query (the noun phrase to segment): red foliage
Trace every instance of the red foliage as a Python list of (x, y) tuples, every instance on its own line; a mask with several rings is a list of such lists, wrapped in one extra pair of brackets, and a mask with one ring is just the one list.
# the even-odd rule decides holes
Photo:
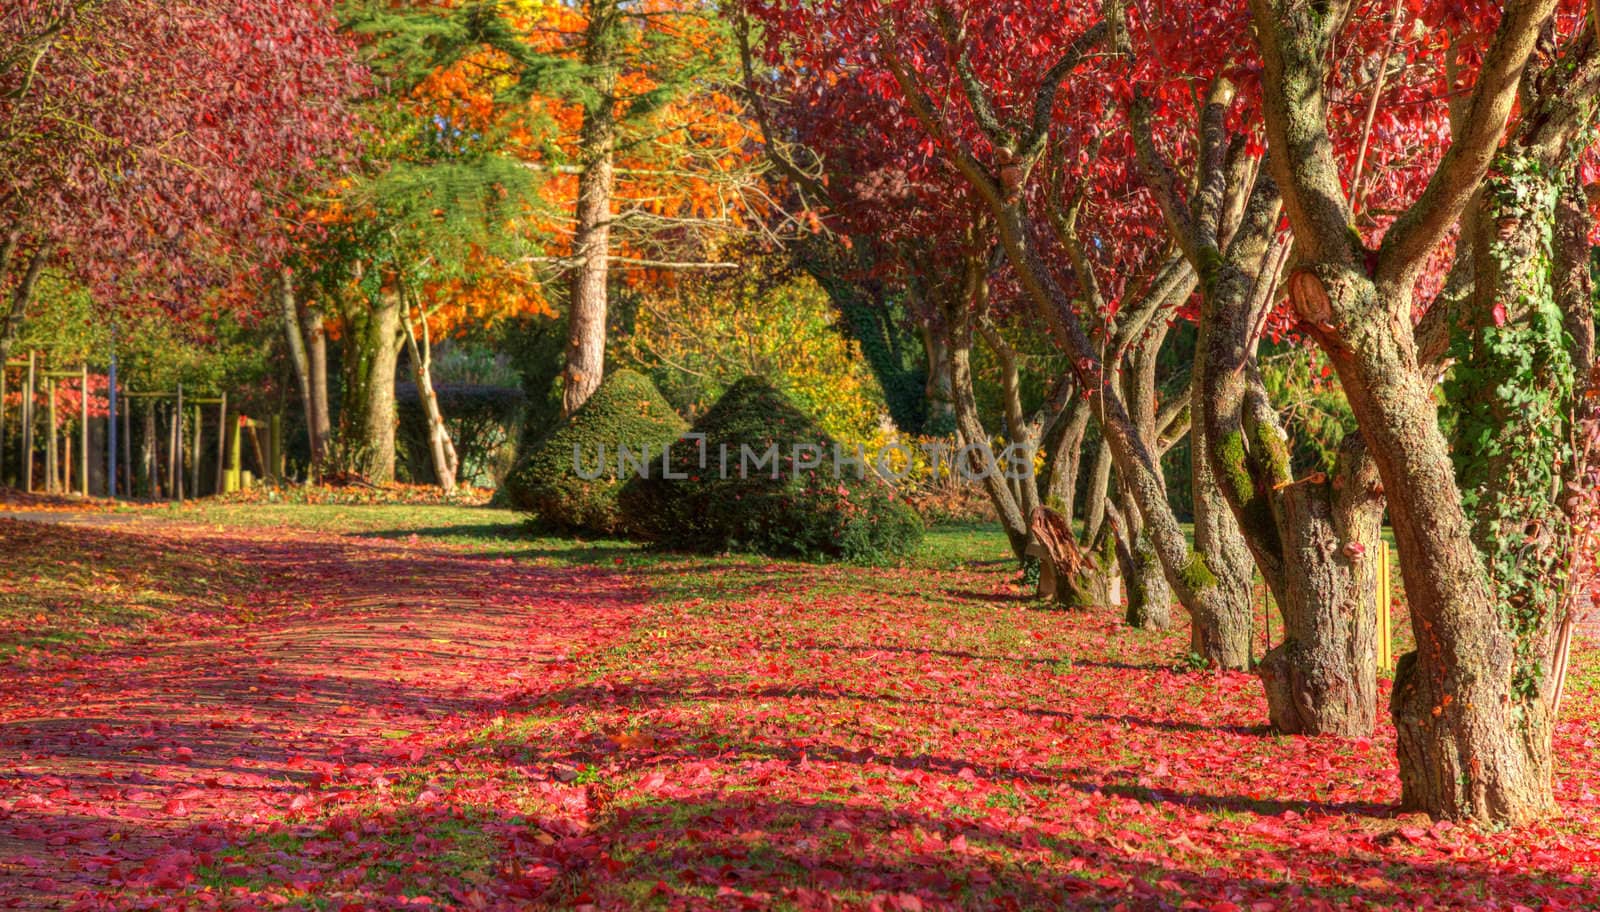
[(199, 287), (221, 281), (270, 254), (276, 244), (280, 202), (350, 135), (342, 101), (365, 79), (337, 28), (329, 0), (104, 0), (16, 0), (0, 9), (0, 50), (27, 49), (0, 69), (0, 207), (0, 235), (17, 233), (26, 252), (50, 243), (77, 275), (106, 298), (148, 294), (192, 303)]
[[(1004, 164), (983, 133), (956, 75), (955, 61), (964, 53), (1002, 123), (1025, 123), (1046, 73), (1074, 37), (1101, 18), (1103, 4), (1089, 0), (1015, 0), (939, 3), (961, 27), (954, 45), (932, 23), (933, 4), (792, 0), (748, 0), (750, 11), (766, 26), (766, 63), (777, 71), (789, 104), (779, 107), (788, 129), (824, 154), (846, 230), (896, 239), (915, 238), (947, 250), (960, 245), (980, 206), (952, 164), (957, 148), (965, 148), (997, 174)], [(1181, 172), (1189, 166), (1198, 107), (1212, 78), (1224, 74), (1239, 87), (1229, 126), (1250, 138), (1250, 150), (1260, 155), (1259, 65), (1244, 1), (1177, 0), (1156, 6), (1128, 5), (1131, 56), (1094, 54), (1062, 82), (1051, 119), (1051, 149), (1028, 191), (1041, 246), (1050, 261), (1065, 263), (1065, 253), (1052, 247), (1045, 209), (1082, 190), (1086, 197), (1079, 223), (1086, 251), (1098, 268), (1108, 305), (1115, 309), (1124, 286), (1141, 276), (1170, 243), (1158, 212), (1137, 174), (1127, 111), (1136, 92), (1152, 99), (1155, 142)], [(1417, 197), (1449, 142), (1449, 105), (1470, 83), (1498, 17), (1499, 3), (1440, 0), (1368, 0), (1357, 5), (1336, 49), (1338, 56), (1327, 92), (1331, 129), (1348, 193), (1361, 163), (1356, 220), (1367, 242), (1375, 244), (1396, 214)], [(888, 65), (891, 54), (903, 61), (942, 116), (945, 135), (931, 135), (910, 112)], [(1419, 282), (1419, 301), (1430, 300), (1451, 260), (1445, 248)], [(1581, 25), (1585, 4), (1570, 0), (1557, 20), (1562, 36)], [(1381, 71), (1383, 76), (1365, 152), (1366, 121)], [(1070, 272), (1062, 266), (1057, 277), (1070, 289)], [(1293, 321), (1285, 317), (1274, 325), (1281, 332)], [(1002, 277), (997, 290), (1014, 294)]]
[[(1594, 907), (1600, 850), (1595, 688), (1576, 685), (1556, 734), (1562, 821), (1499, 834), (1394, 814), (1393, 729), (1352, 741), (1274, 737), (1260, 728), (1261, 694), (1251, 675), (1174, 670), (1187, 630), (1129, 639), (1116, 612), (1034, 611), (998, 570), (848, 569), (789, 564), (641, 562), (630, 552), (592, 568), (532, 564), (416, 540), (382, 541), (282, 530), (217, 532), (214, 526), (139, 526), (118, 531), (0, 523), (0, 539), (14, 566), (57, 565), (44, 581), (20, 573), (0, 581), (0, 606), (27, 597), (62, 618), (93, 586), (46, 587), (64, 578), (178, 594), (139, 631), (83, 631), (93, 650), (34, 646), (6, 658), (0, 688), (0, 908), (71, 904), (80, 909), (434, 908), (472, 910), (550, 907), (731, 909), (1171, 908), (1244, 909)], [(1595, 643), (1581, 640), (1574, 667), (1595, 668)], [(645, 577), (671, 589), (650, 597), (635, 584)]]

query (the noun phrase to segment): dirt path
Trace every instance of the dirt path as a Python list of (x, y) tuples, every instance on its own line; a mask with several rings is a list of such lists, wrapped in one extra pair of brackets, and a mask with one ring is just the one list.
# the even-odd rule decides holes
[(158, 547), (217, 553), (263, 574), (261, 588), (241, 595), (259, 621), (198, 636), (166, 636), (72, 659), (16, 660), (0, 667), (0, 908), (123, 908), (109, 893), (183, 886), (208, 859), (195, 857), (224, 834), (288, 812), (386, 790), (404, 777), (427, 779), (454, 737), (482, 726), (512, 702), (568, 683), (582, 658), (624, 635), (641, 600), (614, 575), (587, 569), (547, 569), (420, 544), (265, 531), (254, 532), (143, 523), (76, 534), (152, 537)]

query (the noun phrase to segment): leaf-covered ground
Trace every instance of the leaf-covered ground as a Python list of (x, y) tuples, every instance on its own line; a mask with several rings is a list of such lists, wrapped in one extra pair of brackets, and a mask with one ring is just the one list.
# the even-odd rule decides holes
[(1274, 737), (1260, 728), (1265, 706), (1253, 677), (1182, 669), (1186, 629), (1153, 636), (1123, 629), (1114, 611), (1069, 615), (1020, 601), (992, 537), (966, 530), (935, 535), (923, 560), (890, 570), (652, 556), (624, 546), (516, 538), (508, 514), (455, 508), (230, 507), (68, 526), (0, 522), (0, 908), (159, 909), (635, 908), (804, 909), (1078, 908), (1592, 908), (1600, 903), (1600, 652), (1584, 640), (1557, 746), (1562, 820), (1513, 833), (1488, 833), (1396, 814), (1391, 730), (1362, 742)]

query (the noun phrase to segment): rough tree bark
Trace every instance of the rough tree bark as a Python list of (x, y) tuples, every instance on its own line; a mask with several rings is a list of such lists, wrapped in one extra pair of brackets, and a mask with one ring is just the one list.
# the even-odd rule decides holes
[[(1252, 597), (1254, 561), (1216, 478), (1208, 450), (1210, 443), (1202, 420), (1192, 419), (1190, 430), (1190, 460), (1193, 507), (1194, 545), (1216, 577), (1218, 587), (1226, 594), (1219, 602), (1221, 613), (1205, 622), (1190, 625), (1190, 653), (1211, 658), (1222, 668), (1247, 669), (1252, 661), (1253, 623)], [(1201, 386), (1197, 381), (1192, 391), (1192, 415), (1203, 414)], [(1206, 343), (1203, 327), (1197, 342), (1197, 363), (1194, 376), (1199, 377), (1198, 353)]]
[(302, 314), (302, 331), (308, 358), (310, 389), (310, 410), (307, 415), (312, 443), (312, 476), (319, 479), (327, 459), (332, 433), (328, 388), (328, 351), (325, 312), (315, 302), (305, 302)]
[[(936, 107), (892, 49), (885, 58), (914, 115), (950, 156), (952, 165), (964, 176), (996, 220), (1003, 249), (1025, 293), (1048, 322), (1055, 341), (1072, 361), (1080, 388), (1087, 391), (1121, 479), (1150, 531), (1150, 540), (1173, 592), (1194, 620), (1220, 616), (1227, 596), (1204, 557), (1194, 550), (1166, 500), (1156, 447), (1139, 434), (1108, 365), (1085, 331), (1072, 299), (1040, 257), (1020, 191), (1045, 148), (1053, 98), (1060, 82), (1107, 33), (1104, 23), (1082, 32), (1050, 70), (1033, 107), (1036, 116), (1021, 135), (1013, 135), (993, 117), (980, 117), (980, 125), (995, 148), (1004, 151), (998, 168), (981, 163), (962, 139), (951, 135)], [(981, 95), (981, 81), (964, 71), (962, 82), (973, 110), (993, 112), (989, 99)], [(940, 23), (947, 41), (957, 44), (955, 23)], [(970, 70), (964, 57), (957, 55), (957, 69)], [(884, 46), (894, 48), (891, 34)]]
[[(1172, 624), (1171, 593), (1142, 518), (1130, 491), (1119, 484), (1120, 499), (1117, 553), (1122, 567), (1127, 593), (1126, 622), (1136, 629), (1167, 630)], [(1122, 372), (1123, 394), (1130, 406), (1131, 417), (1144, 441), (1156, 441), (1157, 435), (1156, 371), (1159, 353), (1168, 331), (1168, 324), (1162, 320), (1156, 322), (1134, 346), (1126, 358), (1126, 367)]]
[(319, 444), (317, 423), (315, 419), (311, 367), (294, 289), (292, 272), (287, 267), (278, 269), (273, 285), (273, 292), (276, 297), (291, 361), (300, 394), (307, 429), (308, 445), (311, 456), (311, 480), (315, 480), (319, 458)]
[[(973, 313), (981, 304), (987, 281), (987, 261), (979, 252), (966, 257), (959, 285), (952, 291), (939, 296), (944, 344), (949, 362), (956, 423), (959, 436), (970, 445), (986, 445), (990, 437), (983, 426), (975, 395), (971, 364), (973, 345)], [(975, 469), (983, 475), (981, 482), (995, 509), (1013, 552), (1019, 561), (1025, 561), (1029, 537), (1028, 523), (1030, 515), (1017, 500), (998, 466), (986, 466)]]
[[(1272, 303), (1284, 249), (1272, 244), (1282, 203), (1274, 183), (1244, 156), (1242, 137), (1229, 137), (1224, 123), (1235, 92), (1226, 79), (1214, 81), (1201, 114), (1197, 188), (1187, 205), (1178, 198), (1172, 171), (1156, 150), (1143, 98), (1134, 103), (1135, 139), (1141, 170), (1162, 211), (1170, 233), (1202, 276), (1202, 309), (1195, 365), (1195, 405), (1203, 465), (1231, 510), (1235, 526), (1277, 601), (1284, 620), (1285, 638), (1259, 665), (1273, 727), (1288, 733), (1367, 735), (1374, 729), (1376, 710), (1374, 571), (1364, 554), (1378, 545), (1383, 505), (1374, 469), (1357, 441), (1346, 442), (1330, 483), (1325, 472), (1298, 481), (1293, 475), (1287, 437), (1258, 372), (1254, 356)], [(1248, 586), (1249, 577), (1241, 573), (1234, 585)]]
[(395, 384), (401, 341), (399, 293), (390, 287), (345, 308), (343, 337), (345, 341), (341, 365), (344, 380), (340, 418), (341, 438), (347, 449), (345, 456), (350, 468), (372, 483), (380, 484), (393, 482), (395, 467), (395, 435), (397, 420)]
[[(1272, 168), (1294, 231), (1299, 266), (1289, 279), (1291, 298), (1303, 325), (1328, 355), (1341, 381), (1388, 498), (1418, 650), (1401, 658), (1392, 699), (1404, 806), (1440, 817), (1517, 824), (1552, 814), (1549, 706), (1524, 672), (1544, 662), (1537, 654), (1545, 622), (1517, 617), (1520, 608), (1507, 600), (1482, 550), (1486, 527), (1467, 512), (1499, 494), (1492, 487), (1463, 493), (1432, 399), (1433, 378), (1421, 370), (1411, 317), (1415, 277), (1479, 190), (1503, 137), (1530, 55), (1556, 7), (1554, 0), (1508, 1), (1445, 155), (1416, 202), (1389, 227), (1378, 250), (1366, 250), (1348, 226), (1349, 204), (1342, 191), (1327, 127), (1326, 69), (1334, 23), (1344, 21), (1345, 4), (1317, 8), (1288, 0), (1250, 0), (1263, 62), (1264, 110)], [(1504, 296), (1506, 282), (1520, 286), (1528, 273), (1508, 249), (1504, 281), (1486, 276), (1480, 262), (1478, 286), (1494, 286), (1506, 327), (1529, 332), (1532, 347), (1545, 350), (1538, 321), (1514, 315), (1543, 313), (1547, 308)], [(1574, 128), (1593, 122), (1593, 35), (1585, 24), (1582, 56), (1559, 61), (1557, 85), (1583, 91)], [(1559, 397), (1546, 378), (1519, 374), (1509, 390), (1525, 385), (1529, 396)], [(1548, 429), (1525, 424), (1534, 409), (1513, 415), (1502, 433), (1523, 433), (1542, 441)], [(1507, 245), (1520, 245), (1520, 221), (1544, 218), (1535, 206), (1507, 231)], [(1539, 101), (1530, 94), (1522, 116), (1536, 121)], [(1476, 371), (1485, 377), (1502, 368), (1492, 357)], [(1516, 512), (1524, 508), (1513, 499), (1500, 502)], [(1482, 326), (1481, 314), (1465, 325)]]
[(1090, 417), (1088, 402), (1080, 397), (1075, 397), (1061, 423), (1050, 461), (1045, 493), (1045, 503), (1070, 521), (1075, 517), (1077, 488), (1082, 462), (1082, 450)]
[(569, 417), (593, 394), (603, 380), (608, 302), (609, 252), (614, 182), (614, 158), (617, 130), (615, 93), (618, 76), (617, 56), (623, 23), (619, 0), (589, 0), (583, 58), (592, 99), (585, 103), (578, 151), (582, 161), (575, 215), (577, 221), (572, 254), (576, 263), (570, 282), (568, 343), (564, 376), (562, 416)]
[(934, 327), (924, 322), (921, 328), (927, 365), (927, 375), (924, 387), (924, 399), (926, 412), (924, 427), (940, 431), (946, 431), (955, 424), (955, 409), (949, 349), (942, 336)]
[[(19, 336), (26, 313), (44, 268), (49, 261), (53, 250), (52, 246), (47, 243), (34, 251), (29, 259), (9, 297), (3, 318), (0, 322), (0, 364), (8, 359)], [(0, 249), (0, 288), (8, 277), (9, 268), (20, 242), (20, 234), (12, 233)]]

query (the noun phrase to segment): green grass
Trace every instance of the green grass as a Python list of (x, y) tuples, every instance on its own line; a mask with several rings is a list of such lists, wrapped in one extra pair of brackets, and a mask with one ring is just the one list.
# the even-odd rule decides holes
[(161, 618), (186, 614), (213, 615), (244, 612), (245, 595), (261, 583), (260, 570), (206, 549), (178, 549), (159, 541), (114, 530), (17, 522), (0, 526), (0, 552), (5, 554), (6, 573), (0, 580), (0, 658), (13, 656), (21, 649), (94, 651), (105, 647)]
[[(136, 509), (141, 516), (238, 528), (276, 528), (391, 539), (419, 539), (475, 549), (503, 549), (515, 556), (558, 559), (571, 564), (603, 564), (625, 557), (625, 563), (650, 562), (655, 550), (639, 543), (616, 540), (553, 536), (532, 532), (521, 513), (504, 509), (468, 506), (403, 505), (253, 504), (200, 501)], [(918, 552), (908, 560), (909, 565), (949, 569), (975, 563), (1002, 563), (1011, 560), (1009, 546), (997, 522), (962, 522), (938, 525), (929, 530)], [(741, 562), (712, 557), (700, 559), (696, 566), (708, 564), (711, 569)]]
[(951, 569), (976, 562), (1000, 564), (1011, 562), (1012, 558), (1009, 544), (998, 523), (969, 521), (940, 524), (929, 529), (918, 551), (909, 561), (912, 565), (934, 568)]

